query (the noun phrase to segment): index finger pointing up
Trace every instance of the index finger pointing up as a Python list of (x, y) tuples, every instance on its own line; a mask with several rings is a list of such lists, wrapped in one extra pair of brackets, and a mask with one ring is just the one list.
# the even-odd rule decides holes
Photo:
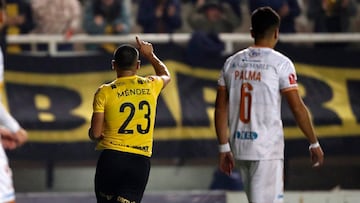
[(136, 36), (136, 41), (139, 47), (141, 47), (141, 43), (139, 38), (140, 37)]

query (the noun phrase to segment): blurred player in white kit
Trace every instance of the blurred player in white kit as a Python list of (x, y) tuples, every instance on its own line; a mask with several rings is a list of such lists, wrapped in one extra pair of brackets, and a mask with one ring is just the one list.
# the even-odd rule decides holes
[[(20, 146), (26, 142), (27, 138), (27, 133), (19, 124), (9, 113), (1, 102), (0, 103), (0, 134), (1, 138), (0, 143), (0, 203), (15, 203), (15, 193), (13, 185), (11, 168), (10, 170), (7, 156), (4, 149), (12, 150)], [(1, 101), (2, 94), (4, 86), (4, 57), (2, 52), (0, 48), (0, 101)], [(0, 29), (3, 25), (5, 20), (5, 0), (0, 0)]]

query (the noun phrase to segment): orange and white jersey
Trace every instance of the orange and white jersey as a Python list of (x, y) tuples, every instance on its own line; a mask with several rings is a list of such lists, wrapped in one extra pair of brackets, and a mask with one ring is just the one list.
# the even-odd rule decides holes
[(227, 59), (221, 72), (218, 82), (218, 86), (225, 86), (229, 95), (229, 110), (230, 142), (235, 158), (241, 160), (257, 160), (282, 159), (284, 155), (284, 138), (283, 127), (281, 117), (281, 92), (297, 88), (295, 67), (289, 58), (270, 48), (261, 47), (250, 47), (236, 53)]

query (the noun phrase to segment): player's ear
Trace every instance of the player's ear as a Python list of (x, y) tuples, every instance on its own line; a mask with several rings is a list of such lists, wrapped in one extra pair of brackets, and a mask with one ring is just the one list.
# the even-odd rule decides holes
[(255, 38), (255, 35), (252, 28), (250, 28), (251, 37), (254, 38)]
[(136, 70), (140, 69), (141, 61), (139, 59), (136, 64)]
[(112, 66), (111, 69), (114, 70), (115, 68), (115, 64), (116, 66), (115, 61), (116, 60), (112, 60), (111, 64), (112, 62)]
[(274, 33), (274, 39), (277, 40), (278, 40), (279, 34), (279, 29), (276, 29)]

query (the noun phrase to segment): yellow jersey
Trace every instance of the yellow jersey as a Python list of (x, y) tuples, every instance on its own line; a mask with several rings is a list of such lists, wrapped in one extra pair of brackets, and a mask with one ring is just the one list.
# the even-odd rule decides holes
[(100, 86), (94, 97), (93, 106), (94, 113), (99, 112), (104, 114), (104, 118), (105, 120), (103, 130), (104, 138), (99, 141), (96, 147), (97, 150), (110, 149), (126, 152), (138, 154), (150, 157), (152, 153), (153, 137), (157, 100), (163, 86), (163, 80), (158, 76), (143, 77), (135, 75), (136, 76), (122, 77), (117, 79), (110, 83)]

